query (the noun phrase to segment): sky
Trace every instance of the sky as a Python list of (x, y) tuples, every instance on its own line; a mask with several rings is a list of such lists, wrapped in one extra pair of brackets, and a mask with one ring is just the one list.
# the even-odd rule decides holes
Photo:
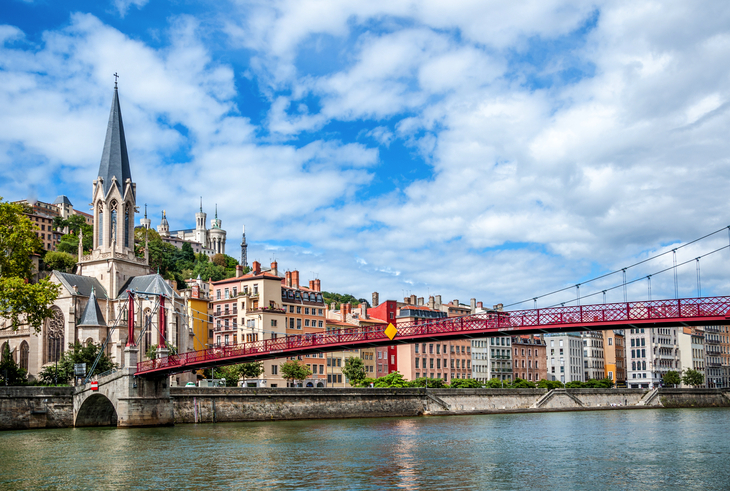
[[(242, 226), (246, 228), (249, 262), (278, 262), (280, 270), (299, 270), (302, 281), (319, 278), (323, 289), (368, 298), (377, 290), (381, 300), (441, 295), (443, 300), (508, 305), (539, 296), (538, 307), (573, 301), (580, 290), (582, 304), (598, 303), (624, 300), (621, 273), (585, 284), (590, 279), (662, 253), (667, 254), (627, 271), (627, 296), (633, 300), (730, 294), (730, 249), (696, 259), (728, 244), (727, 230), (677, 251), (677, 289), (672, 269), (674, 248), (729, 225), (727, 191), (730, 187), (730, 10), (723, 2), (623, 1), (371, 1), (105, 0), (94, 1), (5, 0), (0, 13), (0, 195), (4, 200), (35, 199), (52, 202), (61, 193), (86, 212), (99, 164), (116, 74), (138, 207), (146, 204), (154, 227), (165, 209), (172, 229), (192, 228), (201, 195), (210, 222), (216, 206), (227, 236), (226, 253), (238, 259)], [(546, 297), (540, 295), (566, 287), (568, 291)], [(533, 300), (512, 308), (533, 307)]]

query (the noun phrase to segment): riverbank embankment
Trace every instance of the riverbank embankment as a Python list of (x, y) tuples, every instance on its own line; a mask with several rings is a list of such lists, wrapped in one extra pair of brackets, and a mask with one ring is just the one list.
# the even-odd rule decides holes
[[(659, 389), (650, 391), (643, 389), (557, 389), (550, 391), (543, 389), (445, 389), (389, 388), (342, 389), (338, 388), (195, 388), (173, 387), (170, 391), (170, 400), (175, 424), (282, 420), (472, 414), (627, 409), (709, 407), (730, 407), (730, 391), (717, 389)], [(43, 428), (60, 428), (73, 426), (73, 387), (0, 387), (0, 430)]]

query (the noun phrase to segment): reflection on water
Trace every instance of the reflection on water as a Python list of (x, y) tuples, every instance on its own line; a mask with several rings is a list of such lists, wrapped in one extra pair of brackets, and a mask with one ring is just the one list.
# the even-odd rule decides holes
[(726, 408), (491, 415), (445, 417), (271, 422), (204, 425), (183, 425), (171, 428), (133, 429), (88, 428), (0, 433), (0, 488), (17, 489), (213, 489), (298, 488), (321, 489), (627, 489), (727, 489), (730, 485), (729, 412)]

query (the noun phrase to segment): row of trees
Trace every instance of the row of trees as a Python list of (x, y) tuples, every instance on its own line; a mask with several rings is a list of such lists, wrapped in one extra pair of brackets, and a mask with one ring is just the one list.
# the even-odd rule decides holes
[(682, 376), (678, 371), (669, 371), (663, 376), (662, 381), (665, 386), (676, 386), (682, 384), (687, 386), (698, 387), (702, 386), (704, 383), (704, 374), (698, 371), (691, 369), (687, 369)]
[(325, 304), (329, 305), (333, 302), (336, 304), (334, 309), (339, 309), (342, 303), (352, 303), (353, 305), (357, 305), (361, 303), (366, 303), (370, 307), (369, 303), (366, 299), (362, 298), (359, 299), (350, 294), (340, 294), (332, 292), (323, 291), (322, 293)]

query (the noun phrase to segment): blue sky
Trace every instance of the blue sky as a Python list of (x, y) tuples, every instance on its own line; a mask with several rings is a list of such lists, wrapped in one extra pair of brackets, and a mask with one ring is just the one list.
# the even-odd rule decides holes
[[(0, 197), (49, 200), (66, 193), (78, 209), (86, 209), (99, 160), (116, 71), (132, 168), (141, 208), (146, 202), (155, 226), (164, 208), (173, 228), (191, 228), (200, 195), (211, 219), (216, 202), (228, 236), (227, 253), (238, 257), (241, 226), (246, 225), (250, 259), (268, 263), (275, 257), (283, 269), (299, 269), (303, 280), (320, 277), (323, 288), (369, 298), (373, 290), (383, 299), (440, 294), (445, 300), (477, 298), (487, 304), (510, 303), (585, 280), (727, 225), (728, 153), (730, 53), (730, 11), (718, 3), (528, 1), (520, 3), (483, 1), (443, 2), (194, 1), (101, 0), (97, 2), (6, 0), (0, 18)], [(702, 260), (703, 293), (728, 293), (728, 260), (720, 254)], [(682, 252), (688, 259), (727, 243), (719, 236)], [(653, 297), (673, 295), (672, 277), (652, 278)], [(682, 295), (693, 296), (695, 271), (688, 266), (680, 274)], [(647, 286), (638, 281), (630, 290), (636, 299), (647, 298)], [(637, 277), (662, 268), (667, 258), (632, 273)], [(546, 305), (570, 298), (567, 294), (544, 300)], [(610, 278), (595, 288), (606, 288), (617, 280)]]

